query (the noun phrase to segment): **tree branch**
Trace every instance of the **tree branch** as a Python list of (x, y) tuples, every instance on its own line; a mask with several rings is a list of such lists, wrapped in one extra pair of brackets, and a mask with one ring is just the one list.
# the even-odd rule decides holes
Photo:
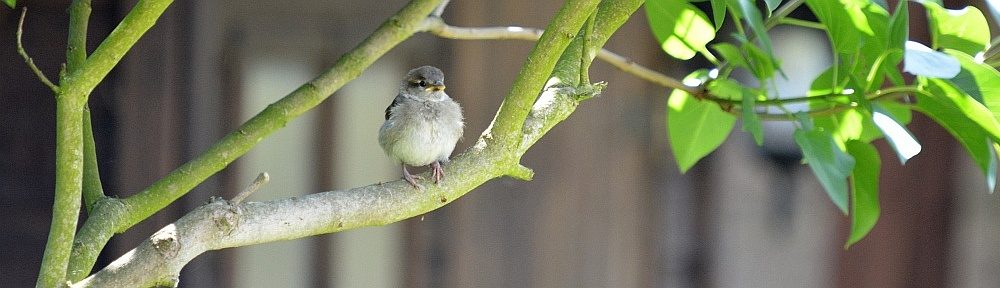
[(560, 9), (538, 41), (524, 63), (511, 89), (503, 101), (489, 132), (491, 141), (503, 145), (518, 146), (522, 136), (521, 129), (531, 108), (547, 80), (548, 76), (552, 74), (558, 58), (578, 33), (586, 20), (595, 9), (600, 1), (594, 0), (568, 0)]
[(59, 87), (52, 83), (34, 63), (32, 58), (27, 53), (22, 44), (23, 24), (26, 15), (27, 7), (23, 7), (18, 23), (18, 26), (16, 32), (16, 46), (18, 54), (22, 56), (28, 66), (40, 81), (55, 93), (59, 93)]
[[(403, 181), (374, 184), (344, 191), (331, 191), (265, 202), (248, 202), (235, 206), (226, 201), (215, 201), (192, 211), (174, 223), (165, 227), (134, 249), (101, 270), (71, 287), (144, 287), (160, 285), (175, 286), (180, 271), (190, 260), (206, 251), (293, 239), (363, 227), (385, 225), (423, 214), (446, 205), (489, 180), (504, 175), (509, 170), (506, 164), (484, 145), (475, 145), (452, 161), (447, 167), (449, 177), (443, 180), (440, 186), (429, 186), (427, 190), (417, 191)], [(550, 127), (566, 118), (557, 115), (569, 115), (578, 103), (574, 95), (560, 95), (548, 113), (533, 114), (526, 121)], [(518, 165), (518, 175), (530, 179), (530, 171)], [(531, 143), (545, 134), (541, 131), (526, 136)], [(481, 137), (477, 143), (481, 144), (486, 140)]]
[[(518, 158), (550, 128), (567, 117), (581, 100), (592, 98), (593, 94), (583, 96), (581, 91), (600, 92), (589, 85), (585, 85), (578, 89), (546, 89), (552, 95), (543, 109), (533, 109), (522, 124), (543, 127), (526, 132), (520, 147), (513, 148), (502, 145), (488, 145), (490, 132), (483, 133), (475, 145), (456, 157), (446, 168), (452, 176), (444, 180), (440, 186), (432, 186), (419, 193), (413, 193), (413, 188), (403, 181), (375, 184), (346, 191), (327, 192), (262, 203), (250, 203), (234, 206), (229, 202), (217, 201), (195, 210), (173, 224), (166, 227), (138, 247), (99, 272), (74, 286), (145, 286), (157, 284), (175, 285), (180, 268), (203, 251), (291, 239), (367, 226), (388, 224), (425, 213), (451, 202), (492, 178), (508, 175), (521, 179), (530, 179), (532, 171), (509, 160)], [(98, 205), (119, 206), (115, 201), (102, 201)], [(615, 15), (615, 19), (627, 19), (633, 9), (622, 15)], [(626, 1), (604, 1), (638, 3), (643, 1), (630, 0)], [(605, 39), (594, 42), (604, 43)]]
[(431, 14), (432, 16), (441, 17), (441, 16), (449, 3), (450, 3), (450, 0), (443, 0), (434, 10)]
[[(521, 40), (538, 41), (543, 31), (537, 28), (509, 26), (505, 27), (459, 27), (446, 24), (440, 17), (429, 17), (421, 24), (421, 30), (443, 38), (462, 40)], [(679, 80), (643, 66), (625, 57), (605, 49), (600, 49), (597, 54), (598, 59), (610, 64), (624, 72), (631, 74), (639, 78), (667, 88), (680, 89), (693, 94), (700, 93), (700, 88), (685, 85)]]
[[(98, 211), (94, 213), (108, 216), (100, 218), (89, 217), (81, 229), (76, 245), (80, 251), (74, 252), (70, 265), (73, 276), (70, 280), (77, 281), (83, 278), (93, 267), (99, 253), (113, 232), (121, 233), (174, 201), (248, 151), (260, 141), (292, 120), (317, 105), (346, 83), (360, 75), (365, 68), (416, 31), (420, 22), (439, 4), (441, 0), (415, 0), (386, 21), (365, 40), (338, 60), (333, 67), (266, 108), (197, 157), (178, 168), (139, 193), (121, 200), (119, 205), (97, 205), (95, 209), (115, 209), (111, 211)], [(87, 62), (88, 66), (94, 60), (103, 49), (98, 48)]]
[[(66, 66), (66, 72), (71, 73), (81, 68), (86, 60), (87, 29), (91, 12), (91, 0), (74, 0), (71, 4), (69, 9), (70, 19), (66, 55), (67, 59)], [(83, 197), (86, 210), (90, 213), (94, 205), (100, 198), (105, 197), (99, 172), (89, 104), (85, 105), (83, 109), (84, 164), (83, 171)]]

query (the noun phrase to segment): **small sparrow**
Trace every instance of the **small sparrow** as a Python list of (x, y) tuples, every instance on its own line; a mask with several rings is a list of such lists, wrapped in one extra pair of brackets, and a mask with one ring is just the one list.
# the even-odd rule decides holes
[(400, 86), (399, 93), (385, 111), (385, 121), (379, 132), (379, 143), (388, 156), (395, 161), (401, 162), (404, 179), (414, 187), (421, 188), (416, 179), (421, 177), (412, 175), (407, 171), (406, 166), (418, 166), (431, 165), (434, 183), (438, 184), (445, 174), (441, 166), (442, 162), (447, 162), (458, 140), (462, 137), (464, 124), (461, 107), (445, 93), (444, 76), (440, 69), (430, 66), (423, 66), (409, 71)]

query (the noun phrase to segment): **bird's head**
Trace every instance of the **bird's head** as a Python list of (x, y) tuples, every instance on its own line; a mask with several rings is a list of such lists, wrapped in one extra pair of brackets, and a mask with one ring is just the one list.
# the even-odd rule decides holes
[(416, 96), (421, 99), (435, 100), (439, 100), (445, 97), (444, 91), (446, 87), (444, 83), (444, 76), (441, 70), (432, 66), (422, 66), (409, 71), (403, 81), (400, 88), (401, 92)]

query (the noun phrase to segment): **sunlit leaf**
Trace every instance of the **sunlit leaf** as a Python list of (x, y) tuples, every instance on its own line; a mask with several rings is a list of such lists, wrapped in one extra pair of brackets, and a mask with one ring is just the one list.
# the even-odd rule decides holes
[(16, 0), (3, 0), (4, 3), (11, 8), (15, 8), (16, 4)]
[(869, 2), (864, 0), (806, 0), (806, 3), (820, 21), (823, 24), (828, 28), (826, 29), (832, 40), (835, 51), (843, 53), (852, 53), (856, 51), (860, 45), (860, 41), (864, 35), (872, 36), (874, 34), (869, 25), (868, 20), (865, 14), (862, 10), (866, 5), (873, 5)]
[(958, 89), (953, 85), (944, 80), (936, 79), (927, 79), (929, 91), (937, 98), (943, 98), (949, 101), (953, 108), (958, 109), (964, 117), (976, 124), (989, 134), (993, 140), (1000, 140), (1000, 124), (991, 111), (975, 99)]
[(648, 1), (646, 5), (647, 14), (651, 27), (663, 50), (670, 55), (681, 60), (691, 59), (698, 51), (705, 51), (705, 45), (715, 38), (715, 28), (707, 19), (703, 12), (685, 1)]
[(959, 61), (950, 55), (941, 52), (935, 51), (917, 42), (911, 41), (905, 43), (906, 48), (904, 56), (904, 71), (914, 75), (948, 79), (954, 77), (959, 74), (961, 70), (961, 66)]
[(847, 144), (847, 150), (857, 163), (851, 173), (851, 231), (845, 248), (861, 240), (869, 233), (876, 223), (880, 214), (880, 208), (878, 196), (878, 183), (881, 163), (877, 150), (870, 144), (858, 141), (851, 141)]
[(976, 61), (971, 57), (955, 50), (946, 50), (945, 52), (956, 58), (961, 64), (961, 72), (956, 76), (948, 80), (958, 88), (987, 107), (999, 121), (1000, 119), (1000, 72), (988, 65)]
[(892, 113), (877, 104), (873, 104), (872, 118), (874, 123), (885, 136), (890, 145), (896, 153), (901, 163), (904, 164), (911, 158), (917, 155), (922, 149), (922, 147), (913, 136)]
[(968, 6), (960, 10), (945, 9), (938, 4), (925, 1), (923, 3), (928, 13), (933, 46), (934, 49), (945, 48), (955, 49), (970, 55), (974, 55), (983, 50), (990, 41), (989, 25), (981, 11), (974, 7)]
[[(674, 89), (668, 101), (668, 135), (675, 158), (682, 172), (686, 172), (699, 160), (715, 150), (728, 136), (734, 125), (736, 117), (722, 110), (717, 103), (709, 101), (702, 101), (679, 89)], [(689, 75), (685, 80), (704, 77), (704, 70), (699, 70)]]
[(855, 165), (854, 159), (839, 148), (830, 134), (820, 129), (796, 130), (794, 136), (796, 143), (800, 146), (809, 166), (818, 179), (832, 201), (844, 214), (848, 214), (848, 202), (847, 177), (852, 171)]
[[(944, 128), (958, 140), (966, 149), (981, 170), (988, 175), (995, 175), (995, 173), (989, 174), (991, 170), (995, 171), (996, 156), (994, 155), (990, 133), (971, 119), (945, 94), (962, 94), (950, 84), (935, 81), (929, 81), (928, 90), (933, 95), (915, 94), (917, 98), (916, 110), (928, 116)], [(964, 96), (970, 99), (964, 102), (976, 102), (970, 96)]]
[(813, 118), (815, 126), (823, 129), (831, 134), (841, 148), (844, 148), (843, 144), (850, 140), (860, 140), (864, 127), (864, 116), (856, 109), (850, 109), (831, 115)]

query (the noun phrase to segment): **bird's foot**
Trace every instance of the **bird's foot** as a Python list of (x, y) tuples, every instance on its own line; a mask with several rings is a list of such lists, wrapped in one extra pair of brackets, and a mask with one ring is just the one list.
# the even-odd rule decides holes
[(403, 175), (404, 180), (405, 180), (415, 188), (422, 190), (425, 188), (422, 185), (418, 184), (416, 180), (418, 179), (423, 180), (423, 177), (415, 175), (413, 175), (409, 173), (404, 164), (403, 169)]
[(440, 180), (444, 178), (444, 172), (442, 167), (440, 163), (440, 161), (436, 161), (432, 163), (432, 173), (434, 181), (435, 184), (439, 184)]

